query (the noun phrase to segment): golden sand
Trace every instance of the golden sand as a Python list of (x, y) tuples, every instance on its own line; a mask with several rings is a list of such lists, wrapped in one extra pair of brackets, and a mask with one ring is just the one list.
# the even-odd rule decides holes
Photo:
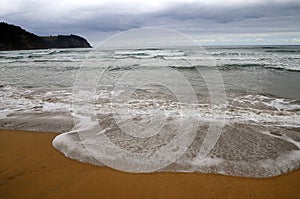
[(78, 162), (67, 158), (62, 154), (54, 149), (51, 145), (52, 140), (58, 134), (52, 133), (42, 133), (19, 131), (0, 130), (0, 145), (1, 149), (0, 158), (0, 199), (11, 198), (299, 198), (300, 194), (300, 170), (281, 176), (265, 179), (256, 179), (233, 177), (209, 174), (187, 173), (164, 173), (142, 174), (133, 174), (120, 172), (106, 167), (98, 167)]

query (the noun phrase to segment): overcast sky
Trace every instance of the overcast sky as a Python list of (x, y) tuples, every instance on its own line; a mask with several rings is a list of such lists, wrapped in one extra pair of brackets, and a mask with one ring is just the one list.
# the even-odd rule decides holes
[(21, 26), (27, 30), (39, 35), (78, 34), (85, 37), (94, 45), (103, 39), (118, 32), (141, 27), (161, 27), (174, 29), (187, 34), (202, 45), (219, 44), (300, 44), (300, 0), (208, 0), (204, 1), (186, 0), (156, 0), (148, 1), (126, 0), (104, 0), (98, 1), (86, 0), (0, 0), (0, 20)]

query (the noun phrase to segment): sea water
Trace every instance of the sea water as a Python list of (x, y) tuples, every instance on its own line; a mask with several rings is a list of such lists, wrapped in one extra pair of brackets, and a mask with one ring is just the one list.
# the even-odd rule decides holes
[[(117, 147), (132, 154), (147, 154), (166, 145), (178, 134), (192, 128), (195, 133), (183, 153), (156, 171), (171, 171), (217, 173), (236, 176), (265, 177), (275, 176), (299, 168), (300, 164), (300, 53), (300, 46), (210, 46), (200, 50), (194, 46), (174, 46), (170, 47), (150, 48), (65, 49), (34, 50), (18, 51), (0, 51), (0, 129), (19, 129), (40, 131), (69, 132), (57, 137), (52, 144), (70, 158), (98, 165), (107, 165), (105, 161), (112, 161), (107, 152), (97, 146), (103, 140), (89, 139), (77, 132), (88, 132), (97, 125), (101, 125), (101, 131), (92, 135), (104, 135)], [(214, 115), (211, 92), (206, 79), (213, 76), (217, 70), (221, 77), (226, 98), (226, 105), (224, 109), (222, 129), (214, 146), (205, 157), (199, 155), (211, 121), (218, 117)], [(92, 99), (84, 99), (85, 94), (81, 96), (75, 90), (81, 86), (77, 84), (82, 77), (78, 76), (84, 66), (84, 72), (100, 76), (93, 89)], [(135, 172), (147, 171), (124, 163), (123, 170)], [(208, 57), (214, 60), (214, 65), (207, 61)], [(96, 120), (91, 120), (89, 113), (96, 117)], [(78, 107), (88, 108), (92, 110), (79, 110)], [(83, 77), (88, 85), (89, 77)], [(147, 84), (136, 84), (149, 80)], [(180, 127), (186, 121), (187, 127)], [(92, 146), (92, 153), (86, 145)], [(75, 105), (78, 111), (73, 111)], [(160, 162), (165, 161), (162, 156)], [(140, 132), (146, 133), (140, 136)]]

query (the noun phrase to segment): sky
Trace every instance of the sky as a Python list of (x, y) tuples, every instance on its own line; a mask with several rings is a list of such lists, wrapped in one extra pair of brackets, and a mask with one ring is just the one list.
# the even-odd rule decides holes
[(133, 0), (102, 0), (100, 1), (90, 0), (0, 0), (0, 20), (20, 26), (29, 31), (39, 35), (76, 34), (84, 36), (93, 46), (104, 39), (117, 33), (135, 28), (148, 27), (159, 27), (173, 29), (181, 32), (191, 37), (198, 43), (202, 45), (224, 45), (291, 44), (300, 45), (300, 0), (153, 0), (149, 1)]

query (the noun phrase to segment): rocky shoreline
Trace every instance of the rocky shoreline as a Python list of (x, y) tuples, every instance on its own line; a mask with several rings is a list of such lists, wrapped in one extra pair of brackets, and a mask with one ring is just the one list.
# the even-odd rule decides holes
[(27, 50), (38, 49), (61, 48), (91, 48), (91, 46), (85, 38), (72, 34), (68, 35), (48, 36), (39, 36), (29, 32), (17, 26), (3, 22), (0, 22), (0, 51), (17, 50)]

